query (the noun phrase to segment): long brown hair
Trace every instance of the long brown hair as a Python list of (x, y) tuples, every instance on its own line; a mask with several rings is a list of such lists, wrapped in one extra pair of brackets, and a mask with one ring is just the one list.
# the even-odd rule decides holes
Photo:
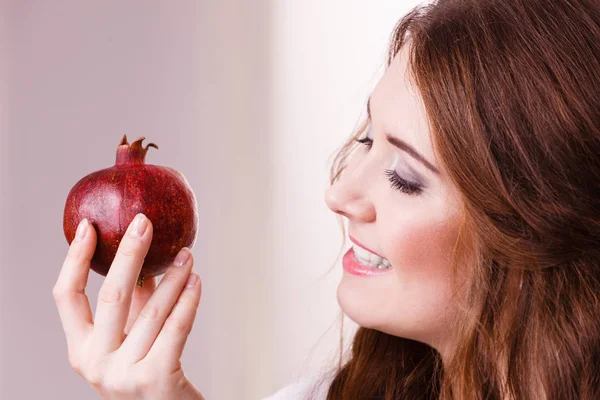
[[(454, 267), (468, 270), (468, 287), (461, 305), (462, 314), (452, 332), (458, 339), (450, 357), (442, 363), (439, 354), (427, 345), (362, 327), (356, 332), (347, 361), (336, 368), (326, 399), (600, 399), (600, 2), (588, 0), (441, 0), (415, 7), (399, 21), (393, 33), (388, 56), (387, 65), (404, 45), (410, 46), (409, 72), (421, 95), (426, 110), (435, 154), (449, 180), (462, 193), (463, 215)], [(364, 123), (340, 149), (331, 168), (330, 184), (334, 184), (345, 168), (346, 160), (366, 127)]]

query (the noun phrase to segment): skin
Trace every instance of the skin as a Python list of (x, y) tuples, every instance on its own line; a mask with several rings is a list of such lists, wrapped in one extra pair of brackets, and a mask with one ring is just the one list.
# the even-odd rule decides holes
[[(359, 242), (390, 261), (393, 269), (382, 275), (363, 277), (344, 272), (337, 291), (338, 301), (345, 314), (359, 325), (393, 335), (423, 342), (435, 348), (443, 354), (448, 347), (452, 320), (456, 312), (456, 303), (451, 278), (451, 256), (458, 233), (460, 202), (460, 194), (447, 180), (446, 176), (435, 156), (424, 108), (417, 91), (406, 76), (408, 47), (404, 46), (394, 59), (373, 91), (370, 102), (371, 117), (368, 135), (373, 141), (371, 149), (364, 147), (356, 149), (348, 159), (347, 167), (338, 181), (327, 189), (324, 200), (330, 209), (348, 219), (348, 233)], [(420, 194), (407, 194), (392, 188), (384, 169), (393, 169), (405, 180), (421, 183), (424, 187)], [(387, 142), (386, 133), (406, 141), (441, 172), (437, 175), (407, 153)]]
[[(177, 257), (157, 287), (156, 278), (146, 279), (142, 288), (135, 284), (151, 242), (153, 230), (152, 223), (142, 214), (137, 215), (121, 241), (115, 258), (99, 292), (96, 312), (93, 319), (89, 301), (85, 292), (90, 269), (90, 261), (95, 251), (97, 238), (94, 228), (84, 219), (80, 225), (82, 236), (76, 236), (70, 246), (54, 288), (53, 293), (67, 341), (69, 360), (75, 371), (88, 381), (103, 399), (157, 400), (164, 399), (204, 400), (203, 396), (184, 374), (180, 361), (181, 355), (194, 321), (201, 295), (201, 281), (196, 273), (192, 273), (193, 257), (188, 248), (183, 248), (179, 254), (189, 256), (183, 265), (177, 266)], [(197, 278), (195, 286), (184, 288), (191, 275)]]

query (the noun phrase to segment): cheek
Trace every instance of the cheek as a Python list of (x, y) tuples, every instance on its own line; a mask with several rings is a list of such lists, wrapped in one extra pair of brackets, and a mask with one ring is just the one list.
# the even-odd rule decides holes
[(403, 228), (388, 233), (385, 250), (395, 271), (389, 279), (394, 281), (390, 290), (386, 294), (388, 299), (392, 299), (383, 316), (385, 322), (381, 329), (389, 333), (429, 342), (438, 333), (446, 331), (451, 313), (453, 301), (452, 273), (451, 262), (458, 231), (455, 224), (446, 222), (442, 223), (421, 221), (407, 222), (394, 225)]
[(425, 223), (417, 221), (411, 223), (406, 222), (396, 225), (403, 228), (388, 234), (385, 249), (399, 281), (409, 287), (413, 285), (420, 287), (427, 282), (433, 285), (444, 282), (444, 277), (449, 276), (452, 257), (457, 236), (457, 231), (451, 223)]

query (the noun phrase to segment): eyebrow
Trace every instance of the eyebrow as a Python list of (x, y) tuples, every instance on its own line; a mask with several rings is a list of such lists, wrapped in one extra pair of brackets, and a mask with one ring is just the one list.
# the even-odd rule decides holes
[[(386, 138), (389, 143), (393, 145), (399, 149), (404, 151), (417, 160), (423, 164), (430, 170), (435, 173), (439, 175), (440, 173), (438, 169), (434, 166), (424, 157), (417, 152), (414, 148), (404, 141), (391, 135), (388, 133), (386, 133)], [(371, 104), (371, 97), (369, 97), (367, 104), (367, 111), (369, 120), (372, 120), (371, 115), (370, 102)]]

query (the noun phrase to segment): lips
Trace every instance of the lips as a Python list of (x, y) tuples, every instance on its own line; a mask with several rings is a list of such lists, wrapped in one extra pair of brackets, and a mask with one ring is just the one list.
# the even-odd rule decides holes
[(385, 269), (381, 269), (369, 267), (363, 265), (355, 258), (354, 253), (351, 247), (346, 253), (343, 258), (342, 263), (344, 270), (354, 275), (361, 276), (376, 276), (388, 273), (394, 269)]

